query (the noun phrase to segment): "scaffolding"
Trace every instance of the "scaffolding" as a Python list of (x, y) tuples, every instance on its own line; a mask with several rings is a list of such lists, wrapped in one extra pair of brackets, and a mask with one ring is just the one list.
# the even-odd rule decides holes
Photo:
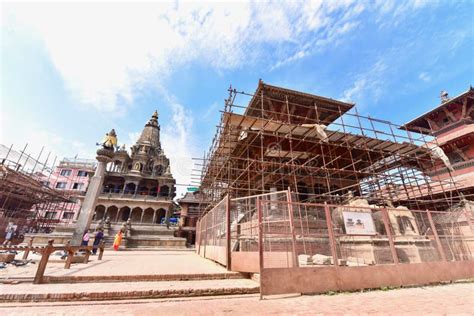
[[(15, 226), (14, 242), (23, 240), (24, 234), (32, 232), (51, 232), (56, 225), (64, 221), (62, 215), (67, 212), (71, 212), (76, 205), (74, 197), (77, 192), (70, 190), (61, 190), (55, 189), (58, 178), (54, 174), (57, 158), (52, 159), (51, 153), (44, 155), (44, 148), (40, 151), (39, 155), (35, 157), (27, 153), (28, 143), (20, 150), (15, 150), (13, 145), (6, 147), (1, 144), (0, 159), (0, 231), (4, 231), (10, 225)], [(46, 213), (52, 209), (59, 214), (57, 219), (49, 218)], [(73, 218), (69, 218), (65, 221), (69, 221)], [(68, 179), (71, 177), (62, 177)]]
[[(446, 167), (435, 138), (425, 134), (417, 134), (390, 122), (359, 114), (354, 104), (270, 85), (260, 81), (256, 92), (252, 94), (229, 88), (229, 94), (210, 148), (201, 161), (202, 172), (198, 175), (204, 204), (209, 209), (221, 200), (227, 194), (232, 198), (236, 198), (285, 190), (289, 187), (296, 193), (295, 202), (342, 204), (356, 197), (365, 198), (370, 204), (393, 207), (404, 206), (413, 209), (429, 209), (443, 212), (461, 201), (455, 184), (451, 177), (444, 179), (428, 176)], [(248, 107), (243, 105), (248, 100)]]
[[(329, 291), (429, 283), (472, 277), (474, 242), (472, 220), (474, 209), (471, 195), (460, 194), (451, 174), (452, 166), (434, 136), (417, 134), (390, 122), (359, 114), (354, 105), (318, 96), (269, 85), (260, 81), (256, 93), (250, 94), (230, 88), (216, 133), (208, 153), (204, 155), (200, 177), (201, 205), (205, 209), (196, 227), (196, 250), (198, 254), (226, 266), (229, 270), (248, 273), (259, 273), (261, 295), (292, 293), (316, 293)], [(435, 175), (447, 168), (450, 176), (441, 178)], [(246, 98), (250, 99), (246, 107), (241, 105)], [(437, 273), (444, 269), (445, 275)]]

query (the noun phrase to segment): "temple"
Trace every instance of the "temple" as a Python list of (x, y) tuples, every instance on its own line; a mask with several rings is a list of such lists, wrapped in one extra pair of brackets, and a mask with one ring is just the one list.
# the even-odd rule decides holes
[[(196, 249), (199, 254), (227, 266), (232, 272), (260, 272), (268, 287), (261, 289), (264, 294), (304, 292), (303, 285), (315, 292), (315, 285), (327, 280), (318, 279), (317, 273), (304, 274), (300, 267), (330, 268), (383, 265), (396, 274), (400, 263), (415, 264), (471, 260), (474, 249), (472, 229), (472, 194), (468, 194), (469, 185), (460, 185), (459, 178), (472, 166), (472, 89), (458, 97), (446, 101), (440, 107), (404, 126), (359, 114), (354, 104), (272, 85), (259, 81), (256, 91), (251, 93), (230, 89), (216, 134), (205, 157), (201, 174), (202, 214), (196, 229)], [(243, 97), (249, 98), (247, 107), (241, 106)], [(292, 280), (304, 280), (301, 284)]]
[(108, 219), (113, 223), (130, 220), (132, 224), (162, 224), (172, 215), (173, 209), (172, 199), (175, 195), (175, 180), (170, 172), (170, 163), (161, 147), (160, 138), (160, 127), (158, 123), (158, 113), (155, 112), (145, 126), (137, 142), (132, 146), (130, 156), (123, 145), (116, 151), (113, 161), (108, 164), (102, 190), (96, 208), (94, 219), (96, 221)]
[[(81, 212), (91, 212), (87, 209), (84, 209), (85, 205), (92, 205), (92, 221), (84, 220), (84, 225), (93, 231), (100, 227), (104, 229), (105, 239), (106, 244), (112, 244), (114, 235), (121, 229), (124, 233), (122, 248), (185, 247), (186, 239), (175, 237), (178, 228), (169, 222), (169, 218), (173, 216), (175, 205), (173, 201), (175, 194), (175, 181), (170, 170), (170, 163), (161, 146), (160, 137), (160, 126), (158, 122), (158, 113), (155, 111), (144, 127), (143, 131), (137, 141), (130, 149), (130, 154), (123, 145), (114, 149), (116, 138), (114, 130), (107, 134), (102, 146), (111, 148), (110, 158), (107, 158), (105, 170), (101, 173), (96, 169), (96, 176), (100, 178), (98, 193), (90, 198), (90, 204), (86, 202), (92, 183), (79, 199), (82, 205), (75, 223), (57, 226), (53, 234), (56, 241), (64, 243), (71, 238), (71, 230), (80, 226)], [(41, 236), (35, 235), (35, 240), (40, 241)], [(113, 133), (113, 140), (109, 139)]]
[(441, 104), (428, 112), (416, 118), (405, 124), (402, 128), (418, 133), (435, 137), (434, 141), (446, 154), (452, 167), (451, 170), (441, 162), (438, 162), (437, 167), (427, 172), (430, 176), (441, 180), (452, 177), (456, 185), (456, 189), (467, 197), (474, 195), (474, 89), (470, 86), (468, 90), (453, 98), (449, 98), (448, 94), (444, 90), (441, 94)]

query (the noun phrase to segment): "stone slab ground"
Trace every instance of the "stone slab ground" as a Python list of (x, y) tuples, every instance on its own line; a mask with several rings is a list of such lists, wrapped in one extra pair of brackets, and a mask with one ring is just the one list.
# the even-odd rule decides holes
[[(60, 261), (60, 256), (51, 255), (50, 259), (56, 261), (48, 263), (44, 276), (119, 276), (148, 275), (201, 274), (229, 273), (225, 268), (220, 265), (209, 260), (204, 259), (191, 251), (107, 251), (106, 249), (102, 261), (98, 261), (96, 256), (91, 256), (89, 264), (73, 264), (69, 270), (64, 269), (64, 261)], [(8, 279), (34, 277), (37, 268), (37, 264), (30, 264), (20, 267), (9, 266), (5, 269), (0, 269), (0, 281)], [(30, 258), (39, 260), (39, 256), (31, 255)], [(19, 253), (16, 258), (21, 258), (21, 253)]]
[(358, 293), (339, 294), (331, 296), (325, 295), (303, 296), (283, 296), (260, 300), (258, 295), (206, 297), (183, 299), (117, 301), (97, 302), (65, 303), (9, 304), (0, 304), (0, 314), (5, 315), (138, 315), (276, 315), (423, 315), (474, 315), (474, 283), (458, 283), (447, 285)]

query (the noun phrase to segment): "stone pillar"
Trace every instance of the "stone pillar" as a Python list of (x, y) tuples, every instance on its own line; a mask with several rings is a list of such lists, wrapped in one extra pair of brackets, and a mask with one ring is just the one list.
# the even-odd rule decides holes
[(156, 222), (156, 216), (157, 210), (154, 210), (153, 218), (153, 222), (151, 223), (155, 224)]
[(101, 192), (104, 179), (104, 175), (107, 163), (110, 161), (114, 154), (113, 150), (102, 148), (97, 151), (97, 157), (98, 163), (96, 171), (89, 184), (84, 201), (82, 205), (80, 214), (76, 223), (71, 242), (71, 246), (78, 246), (81, 244), (84, 231), (88, 230), (92, 220), (99, 195)]
[(77, 221), (81, 212), (82, 208), (82, 204), (83, 204), (81, 200), (78, 200), (78, 206), (79, 204), (78, 210), (74, 217), (76, 217), (72, 220)]
[(169, 219), (171, 216), (171, 211), (169, 207), (166, 211), (165, 216), (165, 223), (167, 227), (168, 229), (169, 227)]

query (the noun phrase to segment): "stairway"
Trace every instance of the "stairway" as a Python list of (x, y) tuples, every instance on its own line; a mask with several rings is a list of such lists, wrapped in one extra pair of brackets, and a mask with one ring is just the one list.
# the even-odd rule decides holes
[(143, 276), (130, 276), (121, 281), (116, 277), (112, 279), (97, 277), (93, 280), (70, 277), (59, 279), (49, 279), (53, 283), (37, 285), (26, 283), (11, 285), (6, 284), (0, 285), (0, 302), (54, 302), (118, 300), (168, 298), (206, 296), (254, 294), (259, 292), (259, 284), (236, 273), (219, 273), (221, 274), (197, 275), (187, 275), (188, 280), (183, 280), (183, 275), (177, 276), (175, 280), (168, 275), (163, 280), (159, 281), (160, 276), (149, 276), (149, 281)]

